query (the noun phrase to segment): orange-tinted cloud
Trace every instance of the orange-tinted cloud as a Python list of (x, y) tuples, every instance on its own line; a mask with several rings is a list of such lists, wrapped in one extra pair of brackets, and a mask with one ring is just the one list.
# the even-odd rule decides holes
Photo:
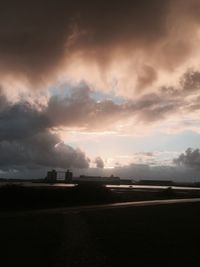
[(175, 82), (177, 77), (189, 67), (197, 68), (198, 62), (195, 58), (198, 54), (200, 4), (198, 0), (189, 1), (185, 0), (166, 1), (152, 0), (123, 1), (123, 3), (112, 0), (108, 2), (98, 0), (74, 1), (25, 1), (21, 0), (16, 3), (5, 1), (1, 2), (0, 17), (0, 73), (1, 79), (16, 79), (29, 82), (30, 86), (40, 83), (48, 83), (63, 75), (78, 79), (84, 79), (96, 86), (103, 86), (109, 90), (113, 80), (117, 80), (117, 91), (125, 96), (132, 97), (140, 91), (156, 88), (156, 86)]

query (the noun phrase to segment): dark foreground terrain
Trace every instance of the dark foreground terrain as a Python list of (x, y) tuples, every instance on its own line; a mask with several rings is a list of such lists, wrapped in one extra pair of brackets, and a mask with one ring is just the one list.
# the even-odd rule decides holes
[(2, 267), (12, 266), (45, 267), (62, 267), (86, 266), (84, 267), (122, 266), (199, 266), (200, 262), (200, 203), (161, 205), (92, 211), (84, 211), (67, 213), (61, 212), (50, 214), (41, 213), (27, 215), (23, 213), (12, 215), (1, 214), (0, 221), (1, 253), (0, 261)]
[(199, 191), (175, 190), (168, 188), (164, 190), (120, 189), (113, 190), (97, 185), (83, 185), (71, 188), (51, 186), (22, 186), (11, 184), (0, 187), (0, 238), (1, 242), (0, 253), (0, 266), (5, 267), (25, 266), (30, 267), (83, 267), (142, 266), (181, 266), (185, 264), (192, 267), (200, 265), (200, 203), (185, 203), (135, 207), (131, 207), (85, 210), (80, 208), (68, 209), (64, 207), (73, 207), (83, 205), (95, 205), (119, 202), (159, 199), (191, 198), (200, 197)]
[(0, 187), (0, 211), (16, 211), (25, 210), (42, 209), (77, 206), (84, 205), (101, 204), (121, 202), (150, 200), (163, 199), (190, 198), (200, 198), (200, 192), (199, 188), (192, 190), (181, 189), (177, 190), (167, 186), (165, 189), (148, 189), (128, 187), (126, 188), (110, 188), (93, 183), (89, 183), (81, 184), (75, 187), (66, 187), (65, 185), (33, 184), (17, 184), (9, 183)]

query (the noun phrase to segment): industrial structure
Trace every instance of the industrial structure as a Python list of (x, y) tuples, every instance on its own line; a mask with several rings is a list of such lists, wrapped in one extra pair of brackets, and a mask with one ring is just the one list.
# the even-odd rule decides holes
[(64, 171), (57, 171), (53, 169), (52, 171), (48, 171), (47, 174), (46, 178), (45, 178), (47, 182), (52, 183), (58, 182), (59, 181), (63, 181), (67, 183), (68, 183), (72, 182), (73, 174), (71, 171), (67, 170), (66, 172)]
[(78, 183), (96, 183), (103, 184), (116, 185), (120, 185), (120, 178), (118, 177), (116, 177), (112, 175), (109, 177), (96, 176), (92, 176), (80, 175), (80, 177), (74, 177), (73, 182)]
[(53, 169), (53, 170), (47, 172), (47, 174), (46, 179), (45, 177), (46, 182), (51, 183), (63, 182), (68, 183), (74, 183), (78, 184), (83, 183), (92, 183), (116, 185), (120, 185), (120, 178), (112, 175), (109, 177), (93, 176), (81, 175), (78, 177), (73, 177), (73, 173), (70, 171), (69, 170), (65, 171), (57, 171)]

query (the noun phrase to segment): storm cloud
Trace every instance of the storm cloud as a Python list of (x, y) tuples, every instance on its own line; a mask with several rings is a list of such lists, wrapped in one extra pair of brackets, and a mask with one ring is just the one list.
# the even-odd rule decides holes
[[(118, 126), (122, 121), (124, 122), (130, 119), (151, 125), (166, 118), (183, 109), (191, 108), (191, 104), (186, 103), (187, 97), (191, 95), (189, 87), (191, 87), (195, 93), (198, 92), (198, 72), (194, 73), (187, 73), (181, 81), (179, 87), (160, 91), (156, 93), (146, 94), (134, 100), (124, 101), (118, 104), (111, 99), (107, 99), (99, 101), (92, 96), (92, 92), (89, 86), (85, 83), (81, 83), (76, 86), (71, 86), (71, 93), (64, 96), (55, 94), (50, 96), (46, 102), (41, 105), (36, 102), (32, 102), (22, 99), (16, 102), (11, 102), (1, 91), (0, 100), (0, 148), (1, 150), (0, 163), (1, 168), (17, 168), (17, 166), (51, 166), (63, 168), (68, 167), (84, 168), (89, 166), (89, 160), (85, 154), (79, 149), (75, 149), (64, 143), (59, 135), (59, 131), (63, 128), (67, 131), (71, 129), (79, 129), (86, 131), (119, 131)], [(96, 161), (97, 166), (103, 166), (102, 162)], [(197, 89), (194, 88), (194, 82)]]
[(31, 86), (35, 88), (34, 84), (52, 81), (59, 73), (93, 82), (103, 80), (107, 86), (114, 79), (118, 80), (118, 91), (122, 94), (131, 96), (135, 90), (142, 91), (147, 88), (154, 86), (157, 81), (162, 80), (159, 75), (163, 71), (170, 75), (181, 66), (185, 72), (188, 67), (193, 67), (194, 63), (189, 64), (192, 55), (196, 54), (197, 47), (200, 6), (199, 1), (195, 0), (190, 1), (170, 0), (163, 1), (155, 0), (150, 1), (146, 0), (127, 1), (119, 2), (112, 0), (108, 2), (98, 0), (54, 1), (46, 1), (21, 0), (16, 3), (11, 1), (2, 1), (0, 12), (0, 74), (3, 79), (19, 79), (30, 82)]
[[(16, 102), (10, 102), (3, 92), (0, 96), (1, 107), (0, 116), (0, 140), (14, 140), (21, 139), (32, 136), (47, 129), (71, 128), (89, 131), (100, 131), (116, 129), (119, 123), (126, 120), (133, 119), (137, 122), (150, 125), (158, 121), (165, 119), (169, 116), (182, 110), (191, 108), (192, 102), (188, 103), (186, 102), (188, 96), (185, 92), (184, 83), (181, 87), (173, 88), (167, 92), (167, 90), (143, 95), (132, 100), (124, 100), (119, 103), (115, 102), (113, 98), (109, 99), (105, 98), (100, 101), (94, 98), (92, 94), (93, 93), (89, 86), (85, 83), (81, 83), (75, 86), (68, 84), (71, 90), (71, 94), (61, 95), (50, 95), (45, 104), (38, 105), (37, 101), (30, 101), (22, 99)], [(179, 96), (185, 94), (184, 98)], [(195, 98), (194, 105), (198, 99)]]
[(99, 168), (103, 169), (104, 167), (104, 162), (102, 158), (100, 157), (96, 157), (95, 161), (94, 159), (94, 163), (95, 163), (97, 168)]
[(59, 168), (69, 168), (73, 167), (78, 168), (89, 168), (89, 161), (81, 150), (73, 148), (63, 143), (58, 136), (49, 132), (43, 132), (24, 140), (8, 142), (10, 141), (4, 141), (0, 142), (0, 152), (1, 150), (0, 159), (0, 166), (2, 170), (18, 169), (29, 168), (50, 168), (54, 167)]
[(61, 63), (63, 58), (68, 52), (77, 51), (81, 49), (92, 49), (98, 47), (108, 47), (113, 45), (121, 40), (125, 41), (133, 39), (138, 39), (134, 42), (139, 42), (156, 39), (162, 34), (163, 22), (166, 12), (166, 6), (168, 6), (168, 1), (164, 4), (156, 0), (150, 1), (126, 1), (122, 4), (114, 1), (107, 3), (98, 0), (94, 1), (74, 1), (70, 0), (66, 1), (27, 1), (21, 0), (17, 3), (6, 1), (2, 1), (0, 15), (0, 43), (1, 71), (18, 72), (35, 77), (44, 75), (46, 71), (52, 71), (57, 65)]
[[(139, 107), (128, 104), (117, 104), (110, 100), (107, 100), (99, 102), (91, 97), (91, 93), (88, 86), (73, 88), (71, 95), (65, 97), (51, 96), (46, 105), (41, 106), (37, 106), (37, 103), (32, 103), (22, 99), (17, 102), (10, 102), (2, 92), (0, 96), (1, 107), (0, 116), (0, 168), (4, 170), (30, 168), (30, 169), (46, 167), (51, 167), (66, 168), (70, 167), (79, 168), (88, 168), (90, 161), (85, 154), (79, 149), (75, 149), (64, 143), (57, 132), (61, 128), (81, 127), (85, 130), (90, 131), (97, 129), (102, 132), (105, 128), (105, 124), (109, 124), (111, 129), (115, 123), (119, 121), (123, 118), (128, 118), (134, 116), (143, 107), (152, 106), (152, 100), (146, 99), (139, 104)], [(94, 160), (98, 168), (104, 168), (104, 161), (99, 157)]]
[(200, 151), (197, 147), (197, 149), (188, 148), (185, 152), (180, 154), (178, 158), (174, 159), (174, 163), (178, 165), (181, 165), (193, 168), (199, 168), (200, 166)]
[(82, 168), (89, 168), (89, 160), (84, 153), (79, 149), (75, 149), (70, 146), (63, 143), (58, 134), (53, 133), (51, 130), (51, 125), (44, 111), (40, 111), (33, 105), (27, 102), (10, 103), (3, 95), (0, 98), (3, 107), (0, 113), (0, 169), (5, 170), (30, 168), (30, 169), (46, 167), (69, 168), (69, 167)]

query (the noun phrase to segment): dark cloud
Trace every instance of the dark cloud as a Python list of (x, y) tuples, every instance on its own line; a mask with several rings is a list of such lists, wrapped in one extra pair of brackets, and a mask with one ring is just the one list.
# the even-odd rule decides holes
[(140, 89), (144, 89), (150, 85), (153, 84), (153, 83), (156, 79), (157, 78), (157, 74), (154, 68), (150, 67), (152, 66), (145, 65), (142, 69), (143, 70), (140, 70), (137, 81), (137, 88)]
[[(48, 102), (40, 108), (35, 104), (21, 100), (12, 104), (4, 95), (0, 94), (0, 146), (1, 150), (0, 163), (2, 167), (30, 166), (81, 167), (88, 166), (88, 160), (82, 152), (64, 144), (58, 135), (53, 134), (52, 131), (61, 127), (75, 127), (87, 130), (113, 130), (113, 124), (121, 122), (125, 119), (133, 119), (137, 123), (150, 123), (162, 120), (173, 114), (183, 111), (188, 113), (199, 109), (198, 97), (200, 76), (199, 71), (190, 69), (190, 64), (196, 64), (194, 54), (199, 50), (197, 46), (200, 17), (200, 4), (198, 0), (168, 0), (164, 1), (156, 0), (127, 0), (123, 1), (81, 0), (56, 1), (50, 0), (22, 0), (16, 1), (2, 0), (0, 6), (0, 73), (1, 83), (4, 84), (4, 79), (12, 77), (13, 81), (24, 80), (29, 81), (33, 88), (37, 88), (36, 83), (51, 80), (59, 72), (65, 70), (65, 74), (70, 76), (72, 66), (74, 73), (87, 81), (95, 77), (96, 69), (100, 72), (100, 79), (116, 79), (116, 86), (119, 94), (132, 99), (121, 103), (108, 100), (96, 101), (91, 95), (91, 90), (86, 83), (82, 87), (72, 88), (72, 94), (67, 96), (50, 96)], [(153, 87), (159, 79), (161, 73), (165, 72), (161, 79), (164, 84), (171, 75), (177, 74), (176, 70), (180, 71), (179, 79), (181, 75), (185, 73), (178, 85), (169, 87), (165, 86), (161, 89)], [(79, 65), (73, 65), (73, 60), (80, 57)], [(87, 70), (82, 75), (79, 68), (83, 67)], [(193, 94), (197, 94), (195, 99), (186, 99)], [(102, 88), (99, 84), (95, 87)], [(87, 69), (89, 63), (91, 67)], [(12, 91), (16, 89), (14, 85)], [(139, 95), (140, 90), (143, 94)]]
[(0, 88), (0, 112), (4, 112), (8, 107), (9, 106), (9, 102), (6, 96), (4, 95), (2, 90)]
[(131, 101), (126, 105), (126, 109), (130, 112), (137, 117), (137, 121), (143, 122), (147, 122), (152, 123), (152, 122), (161, 120), (165, 118), (169, 115), (175, 112), (179, 108), (180, 102), (179, 104), (179, 99), (175, 98), (173, 98), (169, 95), (165, 96), (161, 93), (153, 93), (151, 94), (146, 94), (136, 100), (138, 101)]
[(50, 124), (49, 120), (44, 111), (39, 111), (35, 106), (26, 102), (10, 103), (4, 96), (0, 96), (0, 101), (4, 107), (0, 113), (0, 169), (14, 169), (52, 167), (67, 168), (72, 167), (81, 168), (85, 168), (89, 167), (89, 161), (85, 154), (81, 150), (73, 148), (63, 143), (59, 136), (52, 133), (51, 129), (52, 125)]
[(0, 96), (1, 109), (0, 114), (0, 140), (11, 140), (25, 139), (45, 130), (62, 127), (73, 127), (91, 131), (96, 130), (108, 130), (113, 129), (113, 125), (123, 120), (133, 118), (137, 121), (143, 123), (152, 123), (161, 120), (174, 113), (185, 106), (185, 102), (180, 100), (179, 95), (181, 94), (180, 90), (185, 91), (184, 86), (180, 89), (173, 88), (173, 93), (170, 91), (164, 90), (157, 93), (146, 94), (134, 100), (128, 101), (124, 101), (121, 103), (116, 103), (112, 100), (107, 99), (99, 101), (92, 97), (92, 92), (86, 83), (82, 83), (76, 86), (67, 85), (71, 87), (71, 93), (64, 96), (62, 95), (54, 95), (50, 96), (48, 102), (42, 106), (23, 100), (13, 103), (9, 102), (7, 98), (2, 94)]
[[(97, 1), (85, 1), (83, 5), (79, 5), (79, 25), (88, 31), (90, 39), (86, 40), (87, 44), (91, 44), (94, 47), (102, 46), (111, 44), (111, 45), (128, 41), (134, 41), (134, 43), (140, 43), (146, 41), (152, 41), (158, 38), (163, 34), (166, 16), (168, 12), (168, 7), (170, 0), (163, 3), (157, 0), (154, 0), (150, 2), (145, 0), (139, 1), (134, 1), (127, 0), (122, 3), (114, 1), (105, 2), (96, 0)], [(104, 15), (104, 19), (102, 19), (102, 15)]]
[(180, 85), (183, 91), (184, 91), (189, 94), (193, 92), (198, 91), (200, 88), (200, 72), (192, 70), (188, 70), (183, 76), (180, 81)]
[(113, 127), (114, 124), (124, 119), (133, 118), (143, 123), (158, 121), (163, 119), (177, 110), (181, 104), (180, 104), (178, 99), (170, 97), (171, 96), (165, 97), (160, 93), (146, 94), (134, 100), (118, 104), (111, 100), (107, 100), (97, 101), (93, 98), (92, 98), (90, 89), (87, 87), (73, 88), (73, 93), (69, 96), (54, 96), (50, 97), (45, 113), (52, 126), (82, 127), (86, 130), (106, 129), (108, 130)]
[(198, 149), (196, 149), (188, 148), (184, 153), (180, 154), (180, 156), (178, 158), (174, 159), (174, 163), (180, 165), (184, 165), (190, 167), (194, 167), (192, 168), (196, 167), (199, 168), (200, 166), (200, 150)]
[(177, 109), (182, 109), (184, 113), (190, 116), (194, 112), (200, 109), (200, 103), (199, 105), (200, 95), (200, 72), (190, 69), (188, 69), (180, 78), (178, 83), (177, 86), (172, 87), (162, 87), (160, 90), (160, 94), (163, 98), (165, 102), (173, 105), (174, 102), (174, 111), (179, 110)]
[[(93, 59), (103, 66), (107, 65), (120, 50), (122, 55), (128, 55), (134, 52), (143, 51), (147, 60), (151, 54), (155, 58), (160, 57), (159, 62), (161, 65), (168, 61), (171, 66), (173, 61), (178, 62), (177, 57), (181, 58), (185, 55), (190, 43), (188, 42), (174, 40), (170, 30), (177, 26), (176, 23), (179, 19), (184, 21), (185, 10), (189, 12), (194, 21), (198, 19), (197, 10), (193, 8), (194, 4), (198, 5), (198, 1), (192, 1), (191, 5), (186, 5), (182, 4), (180, 9), (176, 8), (180, 1), (140, 0), (133, 1), (129, 0), (121, 2), (111, 0), (107, 2), (99, 0), (53, 1), (54, 0), (32, 1), (21, 0), (17, 2), (9, 1), (1, 1), (0, 18), (0, 73), (9, 73), (24, 77), (28, 77), (33, 83), (39, 80), (44, 80), (59, 69), (65, 61), (69, 65), (72, 54), (82, 54), (85, 59)], [(144, 88), (155, 81), (157, 76), (156, 71), (151, 64), (146, 64), (138, 75), (138, 87)], [(156, 54), (157, 47), (163, 48)], [(175, 16), (172, 12), (176, 12)]]
[[(0, 169), (16, 169), (24, 167), (35, 168), (39, 166), (67, 168), (68, 167), (84, 168), (89, 166), (89, 161), (83, 152), (64, 144), (58, 135), (52, 133), (53, 128), (66, 127), (83, 127), (87, 130), (96, 130), (94, 129), (105, 130), (105, 124), (108, 129), (113, 129), (112, 125), (124, 117), (128, 118), (142, 111), (145, 106), (145, 110), (152, 105), (153, 100), (144, 100), (138, 105), (120, 104), (116, 104), (110, 100), (99, 102), (92, 98), (88, 87), (78, 87), (72, 89), (72, 95), (64, 97), (52, 96), (46, 106), (38, 107), (36, 104), (21, 100), (14, 103), (9, 102), (3, 94), (0, 95), (1, 108), (0, 117)], [(104, 164), (101, 158), (96, 158), (95, 162), (99, 168), (103, 168)]]
[[(113, 125), (125, 119), (134, 118), (141, 123), (151, 123), (161, 120), (176, 111), (181, 107), (184, 107), (185, 103), (180, 101), (178, 92), (186, 91), (184, 84), (178, 89), (174, 88), (168, 91), (164, 89), (157, 93), (146, 94), (134, 100), (120, 103), (116, 103), (111, 100), (106, 100), (98, 101), (93, 98), (89, 87), (84, 82), (75, 87), (71, 86), (71, 93), (65, 96), (54, 95), (50, 96), (49, 100), (43, 106), (23, 100), (14, 103), (9, 101), (2, 93), (0, 96), (0, 147), (2, 152), (0, 159), (0, 166), (8, 169), (11, 165), (13, 169), (19, 166), (51, 166), (63, 168), (72, 166), (81, 168), (89, 166), (89, 162), (84, 153), (79, 150), (74, 149), (63, 143), (59, 136), (51, 132), (63, 127), (69, 128), (73, 127), (78, 128), (82, 128), (86, 131), (114, 130)], [(98, 166), (103, 165), (98, 162)]]
[[(122, 166), (117, 166), (112, 169), (104, 169), (104, 175), (110, 176), (112, 174), (119, 177), (123, 179), (132, 179), (136, 181), (141, 180), (168, 180), (178, 182), (196, 182), (198, 181), (199, 173), (199, 169), (193, 168), (191, 168), (187, 166), (154, 166), (146, 164), (135, 164), (131, 164)], [(98, 173), (98, 169), (94, 168), (90, 168), (82, 172), (91, 175), (97, 175)]]
[(100, 157), (96, 157), (94, 161), (94, 163), (95, 163), (97, 168), (102, 168), (100, 169), (104, 168), (104, 162), (102, 158)]
[(4, 108), (0, 114), (0, 141), (6, 140), (9, 141), (21, 139), (25, 139), (36, 134), (37, 133), (46, 129), (49, 125), (48, 119), (43, 113), (39, 111), (35, 108), (30, 103), (26, 102), (20, 102), (13, 104), (9, 103), (3, 96), (2, 100)]
[[(123, 35), (129, 38), (129, 34), (137, 34), (145, 36), (146, 27), (151, 25), (150, 30), (148, 35), (154, 36), (156, 31), (160, 31), (160, 20), (164, 11), (164, 5), (157, 1), (153, 1), (150, 5), (148, 1), (135, 1), (135, 3), (127, 1), (122, 5), (112, 1), (106, 3), (97, 0), (95, 1), (66, 1), (26, 1), (20, 0), (19, 2), (5, 1), (1, 1), (0, 22), (0, 55), (3, 68), (7, 68), (16, 71), (20, 70), (31, 75), (31, 72), (36, 73), (49, 69), (59, 62), (64, 54), (68, 39), (74, 33), (75, 25), (79, 31), (84, 30), (91, 33), (90, 37), (85, 38), (85, 43), (95, 43), (99, 45), (118, 39)], [(104, 20), (101, 19), (104, 12)], [(145, 15), (145, 20), (142, 19)]]
[(56, 68), (56, 65), (59, 64), (64, 54), (65, 47), (65, 43), (69, 34), (69, 28), (70, 26), (68, 12), (67, 13), (68, 8), (63, 0), (58, 3), (53, 3), (50, 1), (22, 1), (17, 2), (9, 1), (1, 1), (0, 22), (0, 53), (1, 61), (0, 68), (1, 72), (5, 72), (16, 73), (27, 76), (34, 79), (42, 78), (46, 73)]
[(80, 87), (73, 87), (72, 95), (64, 97), (62, 96), (51, 96), (45, 111), (44, 111), (49, 120), (53, 126), (68, 126), (82, 127), (86, 129), (92, 129), (103, 128), (107, 125), (111, 124), (121, 114), (122, 115), (124, 113), (123, 106), (116, 104), (110, 100), (106, 100), (99, 102), (91, 97), (89, 86), (85, 85)]
[(69, 168), (73, 167), (78, 168), (89, 168), (89, 160), (86, 156), (81, 150), (73, 148), (63, 143), (57, 135), (53, 134), (48, 131), (43, 131), (28, 138), (24, 140), (6, 141), (0, 141), (0, 169), (5, 170), (18, 170), (40, 168)]

